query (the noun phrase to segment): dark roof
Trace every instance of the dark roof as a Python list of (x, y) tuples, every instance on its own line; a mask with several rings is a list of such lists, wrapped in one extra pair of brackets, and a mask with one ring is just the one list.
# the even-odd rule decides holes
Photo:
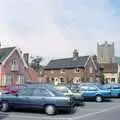
[(0, 63), (2, 63), (5, 59), (12, 51), (12, 50), (16, 48), (14, 47), (8, 47), (6, 48), (0, 48)]
[(67, 69), (71, 68), (74, 68), (79, 67), (77, 68), (81, 67), (85, 67), (84, 66), (87, 61), (89, 56), (82, 56), (80, 57), (74, 58), (70, 58), (60, 59), (52, 60), (50, 61), (45, 69), (60, 69), (69, 68)]
[(117, 73), (118, 71), (118, 64), (116, 63), (103, 63), (99, 65), (103, 68), (103, 72), (106, 73)]

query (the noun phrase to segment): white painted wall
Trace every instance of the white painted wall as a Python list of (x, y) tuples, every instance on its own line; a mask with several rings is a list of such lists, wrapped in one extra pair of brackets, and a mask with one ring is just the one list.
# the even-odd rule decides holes
[[(118, 83), (118, 76), (119, 78), (118, 73), (104, 73), (105, 78), (111, 78), (109, 79), (115, 78), (115, 83)], [(112, 83), (111, 80), (108, 80), (109, 83)]]

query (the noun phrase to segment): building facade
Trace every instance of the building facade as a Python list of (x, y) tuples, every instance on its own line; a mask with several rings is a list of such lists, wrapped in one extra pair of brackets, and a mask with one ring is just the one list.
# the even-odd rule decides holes
[(97, 43), (97, 54), (98, 62), (101, 63), (115, 63), (115, 55), (114, 42), (111, 43), (111, 44), (106, 41), (105, 42), (104, 44)]
[(107, 83), (118, 83), (119, 81), (118, 82), (119, 78), (120, 68), (118, 64), (116, 63), (102, 63), (101, 66), (103, 68), (103, 72), (105, 80)]
[(84, 81), (85, 82), (89, 82), (87, 81), (94, 82), (96, 81), (96, 74), (98, 71), (97, 66), (96, 68), (96, 63), (94, 62), (93, 57), (89, 56), (79, 56), (78, 52), (76, 51), (78, 50), (74, 50), (73, 55), (73, 56), (74, 57), (61, 59), (51, 60), (45, 68), (44, 71), (46, 81), (51, 82), (55, 84), (60, 84), (64, 83), (62, 84), (69, 83), (79, 83)]
[[(33, 80), (32, 75), (33, 77), (33, 72), (31, 75), (30, 69), (28, 65), (24, 59), (20, 50), (21, 49), (19, 49), (15, 47), (10, 47), (6, 48), (0, 48), (0, 86), (14, 85), (19, 84), (24, 84), (26, 82), (31, 81)], [(36, 77), (33, 78), (36, 79)]]

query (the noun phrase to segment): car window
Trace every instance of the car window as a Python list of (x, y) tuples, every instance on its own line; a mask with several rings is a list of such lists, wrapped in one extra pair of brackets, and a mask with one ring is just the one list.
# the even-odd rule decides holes
[(69, 92), (67, 88), (59, 88), (57, 89), (64, 93), (68, 93)]
[(81, 86), (80, 89), (80, 91), (87, 91), (88, 89), (88, 87), (86, 86)]
[(96, 91), (99, 90), (95, 87), (89, 87), (88, 90), (91, 91)]
[(33, 94), (33, 96), (51, 96), (51, 94), (45, 89), (38, 88), (37, 90), (36, 88)]
[(113, 85), (113, 89), (120, 89), (120, 86), (116, 86), (118, 85), (114, 86)]
[(21, 96), (31, 96), (34, 90), (33, 88), (26, 88), (28, 89), (23, 89), (18, 92), (18, 95)]
[(63, 97), (65, 95), (63, 93), (58, 90), (54, 88), (49, 90), (55, 95), (53, 96), (59, 96)]

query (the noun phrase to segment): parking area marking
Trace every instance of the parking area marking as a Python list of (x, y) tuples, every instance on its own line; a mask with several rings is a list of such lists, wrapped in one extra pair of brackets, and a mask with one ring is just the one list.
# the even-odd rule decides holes
[(106, 109), (105, 109), (101, 111), (96, 112), (92, 112), (81, 116), (74, 117), (73, 120), (85, 118), (91, 116), (99, 114), (113, 110), (120, 107), (120, 105), (117, 105), (110, 108)]

